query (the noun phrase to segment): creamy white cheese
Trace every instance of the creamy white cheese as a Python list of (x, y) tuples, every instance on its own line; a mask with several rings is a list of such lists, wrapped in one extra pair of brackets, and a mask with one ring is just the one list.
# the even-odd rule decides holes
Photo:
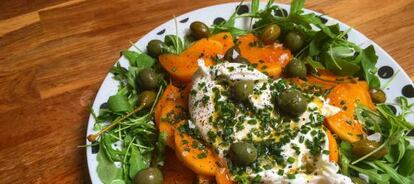
[[(315, 135), (310, 132), (314, 131), (323, 131), (321, 127), (312, 127), (308, 125), (312, 118), (317, 118), (318, 114), (326, 117), (331, 116), (339, 112), (339, 108), (329, 105), (329, 102), (319, 96), (317, 102), (312, 102), (308, 104), (308, 109), (317, 109), (315, 110), (307, 110), (295, 121), (291, 121), (292, 128), (300, 128), (303, 126), (309, 126), (310, 130), (305, 134), (298, 134), (290, 139), (290, 143), (283, 145), (281, 154), (285, 160), (292, 158), (295, 160), (283, 166), (275, 166), (257, 173), (248, 168), (246, 172), (252, 177), (260, 175), (264, 183), (332, 183), (343, 184), (352, 183), (350, 178), (337, 173), (339, 169), (337, 165), (329, 161), (329, 156), (326, 154), (321, 154), (317, 157), (312, 156), (304, 141), (313, 139)], [(256, 81), (253, 89), (261, 91), (259, 94), (253, 94), (249, 96), (249, 103), (256, 109), (274, 109), (272, 98), (272, 91), (269, 86), (272, 82), (267, 76), (255, 69), (249, 68), (245, 65), (234, 63), (222, 63), (209, 67), (204, 66), (204, 62), (200, 59), (199, 64), (199, 69), (193, 77), (193, 84), (192, 90), (194, 93), (190, 95), (189, 106), (191, 119), (195, 126), (201, 133), (204, 140), (211, 143), (214, 148), (218, 151), (220, 157), (225, 157), (224, 152), (228, 149), (228, 145), (223, 145), (218, 142), (212, 142), (208, 134), (212, 131), (215, 132), (222, 130), (216, 130), (213, 126), (211, 120), (217, 116), (215, 108), (215, 98), (218, 102), (231, 100), (226, 96), (215, 96), (214, 89), (225, 90), (223, 86), (219, 84), (219, 78), (225, 78), (230, 81), (243, 80), (252, 80)], [(254, 131), (258, 129), (260, 125), (259, 123), (253, 124), (246, 123), (256, 118), (237, 110), (235, 122), (240, 117), (244, 118), (242, 122), (243, 128), (239, 130), (233, 128), (233, 137), (235, 142), (244, 140)], [(292, 172), (296, 173), (294, 179), (290, 179), (285, 175), (277, 174), (282, 169), (288, 173)], [(323, 150), (329, 150), (327, 135), (323, 132), (324, 145), (322, 147)], [(295, 172), (306, 165), (311, 167), (310, 172)], [(270, 132), (274, 131), (271, 126), (267, 129), (261, 130)], [(255, 137), (252, 139), (260, 141), (264, 137)], [(299, 148), (294, 149), (291, 145), (295, 145)], [(277, 134), (272, 132), (269, 136)], [(277, 116), (274, 113), (270, 116)], [(300, 150), (299, 155), (296, 149)]]

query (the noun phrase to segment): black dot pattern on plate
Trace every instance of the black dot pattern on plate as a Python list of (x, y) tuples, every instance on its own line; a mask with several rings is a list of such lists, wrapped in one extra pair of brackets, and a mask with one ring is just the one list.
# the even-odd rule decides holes
[(249, 7), (246, 5), (238, 5), (236, 8), (238, 16), (239, 15), (244, 14), (244, 13), (248, 13), (249, 11)]
[(99, 144), (95, 144), (97, 145), (93, 145), (91, 148), (92, 154), (95, 154), (99, 152)]
[(318, 16), (318, 17), (324, 25), (325, 24), (329, 21), (327, 19), (322, 16)]
[(277, 16), (282, 17), (284, 16), (288, 16), (288, 12), (286, 10), (282, 8), (277, 8), (279, 9), (276, 9), (274, 13), (276, 17)]
[(156, 34), (158, 35), (161, 35), (165, 33), (166, 29), (164, 29), (160, 31)]
[(185, 18), (179, 21), (181, 23), (186, 23), (189, 19), (190, 18)]
[(395, 115), (397, 112), (397, 110), (395, 106), (391, 105), (387, 105)]
[(225, 20), (225, 19), (221, 17), (217, 17), (219, 18), (214, 19), (213, 23), (214, 25), (218, 25), (226, 21)]
[(402, 89), (402, 95), (408, 98), (410, 98), (414, 97), (414, 89), (413, 85), (409, 85), (411, 84), (404, 86)]
[(414, 136), (414, 129), (412, 130), (408, 133), (408, 136)]
[(100, 106), (100, 109), (107, 109), (108, 108), (108, 104), (105, 102), (104, 104), (103, 102)]
[(383, 66), (379, 68), (378, 72), (378, 76), (385, 79), (391, 78), (394, 74), (394, 71), (392, 67), (388, 66)]

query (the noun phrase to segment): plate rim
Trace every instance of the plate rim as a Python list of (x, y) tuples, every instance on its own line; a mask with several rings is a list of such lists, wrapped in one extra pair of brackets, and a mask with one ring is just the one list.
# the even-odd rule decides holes
[[(341, 21), (326, 14), (321, 13), (310, 9), (304, 8), (303, 10), (307, 13), (314, 13), (318, 15), (321, 15), (329, 21), (327, 22), (338, 23), (342, 27), (351, 28), (351, 31), (355, 31), (357, 35), (361, 36), (366, 39), (366, 41), (373, 45), (376, 51), (377, 56), (379, 52), (383, 54), (386, 60), (391, 61), (392, 65), (396, 67), (399, 72), (398, 74), (405, 79), (410, 82), (408, 85), (414, 86), (414, 83), (406, 72), (396, 60), (378, 44), (367, 36), (362, 33), (357, 29), (348, 25)], [(92, 146), (87, 146), (85, 151), (89, 176), (91, 180), (91, 183), (96, 184), (102, 183), (96, 171), (97, 167), (93, 167), (92, 157), (96, 157), (97, 154), (92, 154)], [(168, 25), (175, 22), (173, 18), (166, 21), (155, 27), (145, 34), (140, 37), (134, 42), (132, 46), (126, 50), (137, 51), (135, 47), (140, 41), (149, 37), (155, 37), (152, 35), (157, 35), (158, 32)], [(239, 2), (230, 2), (228, 3), (224, 3), (216, 4), (195, 9), (183, 13), (175, 18), (177, 20), (181, 20), (182, 18), (186, 18), (198, 11), (202, 11), (208, 9), (212, 9), (217, 8), (221, 6), (236, 6), (240, 4)], [(97, 99), (100, 95), (108, 82), (117, 82), (112, 79), (112, 75), (109, 71), (101, 83), (99, 88), (95, 96), (91, 107), (91, 111), (95, 111), (94, 107), (101, 105), (97, 103)], [(86, 134), (85, 138), (86, 146), (90, 143), (86, 138), (86, 136), (94, 132), (93, 128), (95, 123), (94, 116), (90, 113), (88, 120)], [(277, 2), (272, 4), (285, 8), (289, 13), (290, 4), (281, 3)], [(114, 65), (119, 62), (123, 60), (124, 56), (121, 55), (116, 61)], [(248, 5), (250, 9), (251, 2), (246, 2), (242, 5)]]

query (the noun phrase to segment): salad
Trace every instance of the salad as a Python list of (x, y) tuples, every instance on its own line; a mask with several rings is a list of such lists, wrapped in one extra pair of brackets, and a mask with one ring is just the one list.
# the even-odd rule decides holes
[[(240, 4), (229, 19), (217, 21), (211, 27), (199, 21), (191, 22), (188, 35), (182, 38), (176, 35), (168, 35), (162, 40), (149, 40), (145, 51), (123, 51), (122, 55), (129, 61), (129, 68), (124, 68), (118, 63), (112, 68), (113, 79), (119, 82), (117, 93), (109, 97), (106, 103), (102, 104), (98, 113), (91, 112), (96, 121), (94, 128), (96, 133), (88, 135), (87, 139), (94, 148), (99, 148), (97, 155), (97, 173), (103, 183), (150, 184), (173, 183), (215, 183), (219, 184), (252, 183), (334, 183), (341, 184), (396, 183), (405, 184), (414, 183), (414, 148), (409, 142), (408, 134), (414, 127), (406, 118), (412, 111), (413, 104), (409, 104), (405, 97), (393, 98), (402, 110), (397, 113), (385, 103), (387, 96), (382, 90), (386, 84), (381, 84), (376, 75), (376, 63), (378, 58), (373, 45), (363, 48), (347, 39), (348, 30), (340, 30), (338, 24), (326, 25), (326, 19), (316, 14), (303, 12), (304, 0), (292, 0), (289, 13), (269, 0), (262, 10), (258, 0), (250, 2), (250, 11), (243, 11), (247, 5)], [(235, 26), (236, 19), (248, 19), (252, 24), (247, 30)]]

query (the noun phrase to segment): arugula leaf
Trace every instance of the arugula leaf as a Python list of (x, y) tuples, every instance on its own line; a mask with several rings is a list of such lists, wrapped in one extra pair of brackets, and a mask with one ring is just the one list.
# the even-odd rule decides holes
[(130, 178), (134, 178), (136, 174), (137, 173), (143, 169), (149, 167), (149, 161), (145, 162), (145, 159), (140, 152), (134, 145), (131, 149), (129, 161), (128, 160), (129, 166), (129, 176)]
[(388, 184), (389, 182), (390, 177), (388, 175), (384, 174), (379, 174), (377, 170), (371, 169), (364, 169), (353, 165), (349, 165), (349, 169), (350, 168), (360, 173), (364, 174), (368, 176), (370, 181), (371, 181), (378, 184)]
[(122, 55), (128, 60), (130, 65), (132, 66), (136, 66), (136, 62), (139, 54), (138, 52), (126, 50), (127, 51), (122, 51)]
[(166, 52), (178, 55), (179, 54), (185, 50), (185, 46), (184, 43), (181, 38), (175, 35), (166, 35), (164, 39), (164, 43), (165, 43), (167, 47), (165, 48), (166, 50)]
[(129, 61), (130, 66), (135, 67), (136, 67), (140, 70), (146, 68), (150, 68), (154, 65), (155, 61), (153, 58), (148, 55), (144, 53), (140, 53), (133, 51), (132, 51), (127, 50), (122, 52), (123, 56)]
[(137, 56), (136, 63), (136, 67), (140, 70), (136, 71), (138, 72), (143, 69), (147, 68), (151, 68), (155, 63), (155, 59), (150, 56), (146, 54), (142, 53)]
[(312, 40), (309, 45), (309, 56), (315, 56), (319, 55), (322, 51), (323, 45), (329, 38), (324, 32), (320, 31), (319, 32), (315, 34), (314, 38)]
[(254, 14), (258, 13), (259, 11), (260, 0), (252, 0), (251, 5), (251, 13)]
[(350, 153), (352, 148), (351, 144), (345, 141), (342, 141), (340, 145), (340, 167), (343, 174), (348, 175), (349, 175), (349, 168), (348, 170), (350, 163)]
[(361, 61), (361, 65), (364, 72), (364, 78), (367, 82), (370, 88), (375, 89), (381, 88), (380, 87), (380, 82), (377, 76), (375, 75), (377, 70), (375, 66), (376, 62), (377, 64), (378, 57), (375, 53), (375, 50), (373, 46), (371, 44), (370, 46), (364, 49), (361, 54), (362, 56)]
[(404, 176), (410, 176), (414, 174), (414, 147), (409, 147), (405, 153), (403, 157), (400, 162), (400, 164), (398, 170), (399, 173)]
[(355, 112), (358, 119), (364, 126), (365, 128), (374, 132), (378, 132), (382, 134), (386, 134), (386, 131), (390, 128), (388, 123), (386, 121), (380, 114), (376, 112), (371, 110), (365, 106), (361, 104), (358, 104)]
[(303, 10), (305, 0), (294, 0), (291, 2), (290, 9), (290, 15), (297, 14), (301, 14), (302, 12), (302, 8)]
[(104, 184), (110, 184), (115, 180), (122, 180), (122, 172), (121, 168), (116, 167), (114, 163), (109, 160), (103, 150), (99, 150), (98, 154), (97, 155), (98, 166), (97, 167), (97, 172), (98, 176)]
[(311, 67), (311, 68), (313, 71), (314, 72), (318, 72), (318, 70), (320, 70), (321, 68), (321, 70), (325, 69), (325, 68), (322, 63), (319, 62), (312, 59), (312, 57), (308, 56), (305, 57), (301, 59), (304, 61), (305, 65), (306, 64)]
[(125, 96), (121, 94), (115, 94), (117, 95), (110, 96), (107, 103), (110, 110), (115, 113), (122, 113), (132, 111), (132, 107), (128, 101), (128, 98)]
[(324, 63), (325, 67), (333, 72), (338, 75), (343, 76), (347, 75), (352, 76), (360, 70), (360, 60), (361, 62), (360, 48), (354, 44), (344, 40), (340, 39), (335, 39), (328, 42), (323, 46), (323, 51), (321, 55), (321, 58)]
[(160, 132), (158, 136), (158, 139), (155, 148), (155, 158), (154, 163), (159, 166), (163, 166), (164, 165), (165, 155), (165, 151), (167, 140), (167, 134), (164, 132)]
[(413, 182), (414, 181), (409, 181), (411, 180), (401, 175), (390, 166), (381, 161), (377, 160), (373, 162), (380, 167), (396, 182), (400, 184), (409, 184)]

